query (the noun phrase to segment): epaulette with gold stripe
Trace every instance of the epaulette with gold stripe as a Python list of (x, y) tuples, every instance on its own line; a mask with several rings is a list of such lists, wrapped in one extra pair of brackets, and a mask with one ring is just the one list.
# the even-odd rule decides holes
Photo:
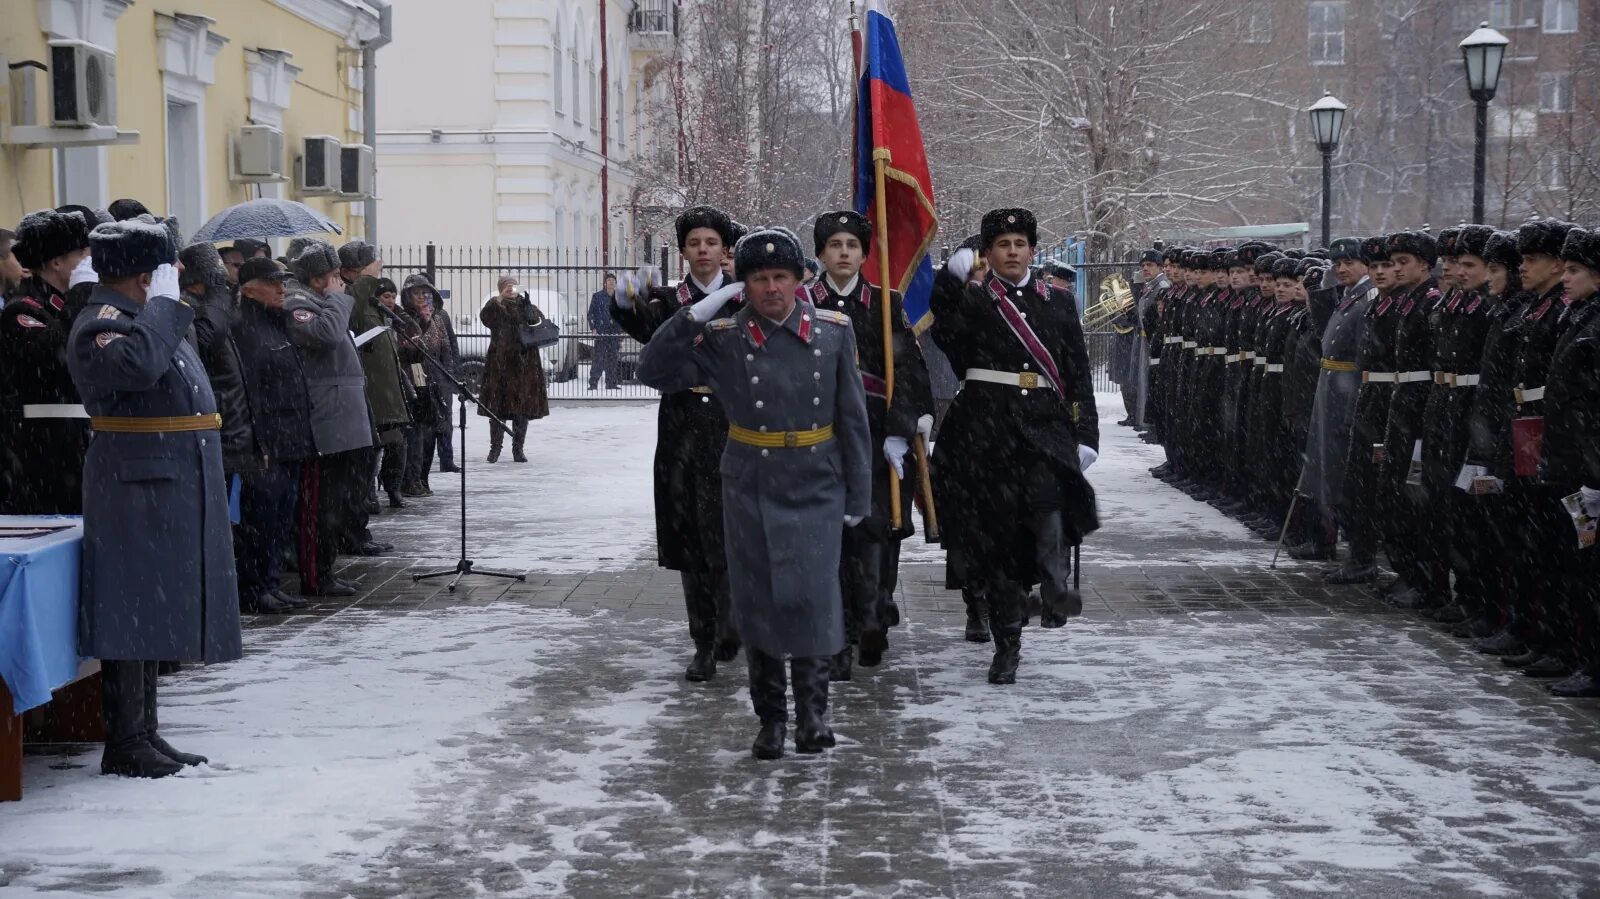
[(738, 324), (736, 320), (730, 317), (726, 317), (713, 320), (707, 324), (707, 330), (716, 331), (733, 330), (737, 328)]
[(832, 310), (816, 309), (816, 316), (819, 321), (826, 321), (836, 325), (848, 327), (852, 325), (852, 321), (849, 316)]

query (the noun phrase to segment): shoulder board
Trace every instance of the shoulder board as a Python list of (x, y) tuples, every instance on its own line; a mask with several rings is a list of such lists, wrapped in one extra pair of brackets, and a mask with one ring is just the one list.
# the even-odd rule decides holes
[(832, 310), (818, 309), (815, 312), (816, 318), (820, 321), (826, 321), (836, 325), (848, 327), (852, 325), (852, 320), (846, 315)]
[(706, 325), (706, 331), (724, 331), (737, 329), (738, 323), (733, 317), (725, 317), (724, 318), (714, 319)]
[(96, 312), (96, 319), (107, 320), (118, 319), (122, 315), (121, 310), (114, 306), (109, 304), (105, 304)]
[(1442, 295), (1439, 289), (1435, 287), (1436, 288), (1430, 288), (1427, 293), (1427, 298), (1431, 301), (1435, 301), (1441, 298)]
[(44, 308), (40, 302), (31, 296), (24, 296), (15, 298), (8, 302), (6, 306), (17, 305), (21, 305), (40, 310)]

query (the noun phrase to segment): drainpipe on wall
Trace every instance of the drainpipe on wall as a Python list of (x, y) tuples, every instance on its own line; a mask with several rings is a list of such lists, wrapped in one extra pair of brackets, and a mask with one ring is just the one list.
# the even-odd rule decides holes
[(367, 242), (376, 245), (378, 241), (378, 214), (376, 165), (377, 125), (376, 95), (377, 91), (376, 51), (392, 42), (392, 9), (389, 0), (364, 0), (365, 4), (377, 10), (379, 21), (379, 33), (377, 37), (362, 44), (363, 104), (363, 142), (374, 149), (374, 161), (373, 195), (365, 200), (365, 238)]

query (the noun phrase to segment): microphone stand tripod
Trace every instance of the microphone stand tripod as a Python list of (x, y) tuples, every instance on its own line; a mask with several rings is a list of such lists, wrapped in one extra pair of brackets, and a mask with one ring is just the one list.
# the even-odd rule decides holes
[[(406, 333), (401, 326), (407, 324), (395, 312), (380, 305), (396, 324), (396, 332), (405, 340), (447, 381), (454, 387), (458, 401), (459, 417), (458, 427), (460, 436), (458, 462), (461, 485), (460, 490), (460, 555), (455, 567), (425, 572), (412, 575), (413, 583), (453, 575), (454, 579), (447, 586), (447, 591), (453, 594), (464, 576), (475, 575), (526, 582), (526, 575), (478, 568), (467, 552), (467, 440), (468, 402), (474, 405), (493, 423), (505, 429), (505, 423), (486, 408), (472, 391), (422, 346), (420, 338)], [(441, 314), (436, 308), (434, 315)]]

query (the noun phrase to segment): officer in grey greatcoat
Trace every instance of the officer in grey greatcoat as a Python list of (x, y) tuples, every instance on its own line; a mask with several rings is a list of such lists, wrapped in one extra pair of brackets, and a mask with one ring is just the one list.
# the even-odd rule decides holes
[[(639, 379), (663, 392), (710, 386), (728, 414), (728, 440), (720, 463), (732, 616), (747, 651), (751, 698), (762, 727), (752, 749), (758, 759), (774, 759), (783, 755), (787, 721), (784, 657), (788, 655), (794, 683), (797, 752), (816, 753), (835, 744), (826, 717), (830, 657), (845, 645), (839, 576), (840, 541), (823, 538), (844, 523), (854, 528), (871, 512), (870, 428), (850, 317), (816, 307), (797, 296), (804, 260), (797, 238), (785, 229), (753, 231), (735, 246), (735, 267), (741, 282), (723, 288), (674, 314), (658, 329), (640, 356)], [(714, 318), (725, 302), (742, 290), (746, 299), (733, 317)]]
[(1312, 303), (1312, 313), (1322, 336), (1320, 371), (1306, 444), (1301, 492), (1322, 514), (1329, 532), (1326, 539), (1313, 539), (1310, 545), (1291, 547), (1288, 552), (1296, 558), (1326, 558), (1326, 549), (1336, 545), (1337, 511), (1342, 504), (1345, 464), (1349, 449), (1351, 421), (1362, 378), (1356, 363), (1367, 311), (1379, 294), (1369, 274), (1359, 237), (1334, 240), (1329, 252), (1342, 295), (1336, 306), (1324, 310), (1319, 303)]
[(71, 328), (67, 366), (88, 413), (94, 434), (84, 462), (84, 536), (80, 605), (80, 653), (101, 659), (106, 735), (102, 773), (160, 778), (207, 760), (174, 749), (157, 734), (156, 679), (158, 662), (224, 662), (241, 658), (241, 633), (218, 411), (205, 368), (195, 349), (183, 339), (196, 313), (180, 300), (175, 247), (166, 226), (147, 215), (99, 226), (89, 235), (93, 264), (101, 281)]

